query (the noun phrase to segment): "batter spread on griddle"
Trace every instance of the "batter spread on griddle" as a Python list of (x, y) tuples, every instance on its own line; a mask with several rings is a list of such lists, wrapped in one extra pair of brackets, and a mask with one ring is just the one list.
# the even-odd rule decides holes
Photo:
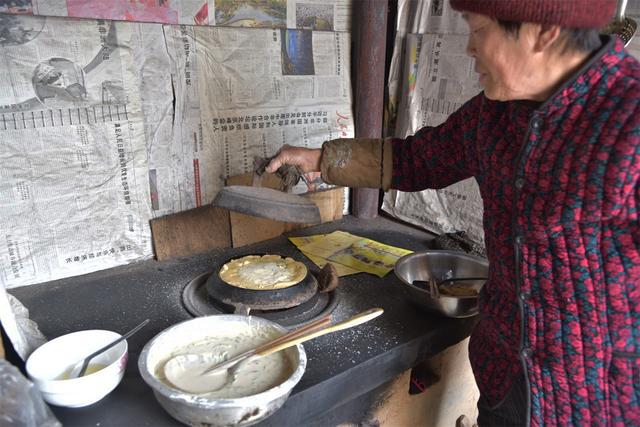
[(219, 272), (219, 276), (221, 280), (230, 285), (246, 289), (255, 290), (269, 290), (286, 288), (294, 285), (302, 281), (307, 276), (307, 269), (304, 264), (291, 258), (284, 258), (278, 255), (250, 255), (241, 258), (235, 259), (223, 265)]

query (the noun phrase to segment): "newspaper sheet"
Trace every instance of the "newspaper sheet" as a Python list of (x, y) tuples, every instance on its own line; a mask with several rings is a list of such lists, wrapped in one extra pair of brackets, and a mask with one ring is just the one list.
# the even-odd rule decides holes
[(16, 15), (1, 15), (0, 74), (0, 212), (0, 271), (8, 288), (75, 275), (123, 264), (135, 259), (151, 256), (149, 222), (150, 216), (147, 153), (140, 89), (135, 71), (136, 47), (146, 33), (140, 25), (91, 20), (75, 21)]
[(167, 51), (162, 25), (147, 23), (131, 23), (119, 22), (119, 26), (132, 26), (135, 36), (132, 40), (134, 60), (133, 67), (140, 93), (142, 111), (144, 120), (144, 138), (147, 151), (149, 191), (152, 217), (155, 218), (181, 211), (181, 188), (178, 183), (181, 175), (180, 147), (173, 140), (174, 124), (174, 96), (180, 96), (174, 93), (170, 71), (172, 63)]
[[(405, 49), (407, 34), (437, 33), (444, 34), (468, 34), (466, 24), (460, 17), (460, 13), (452, 9), (448, 0), (399, 0), (394, 45), (391, 61), (388, 82), (388, 96), (386, 124), (386, 135), (397, 135), (398, 126), (396, 122), (399, 105), (403, 97), (403, 84), (406, 80), (407, 76), (412, 70), (402, 69), (407, 55), (411, 55), (416, 53)], [(417, 58), (412, 56), (411, 61), (415, 62)]]
[[(349, 33), (313, 32), (307, 30), (253, 29), (178, 26), (97, 20), (76, 20), (24, 15), (0, 14), (0, 136), (3, 142), (0, 146), (0, 208), (3, 214), (0, 229), (0, 272), (9, 288), (97, 271), (151, 256), (149, 219), (210, 203), (226, 177), (252, 171), (253, 156), (273, 155), (284, 143), (316, 147), (329, 138), (353, 136), (349, 71)], [(302, 184), (295, 191), (306, 192)]]
[[(405, 74), (402, 83), (402, 97), (399, 107), (396, 135), (402, 137), (410, 135), (425, 126), (435, 126), (441, 123), (467, 100), (482, 90), (473, 69), (473, 60), (465, 53), (467, 36), (459, 34), (426, 33), (428, 34), (407, 34), (405, 44), (406, 55), (403, 67)], [(469, 179), (443, 189), (409, 193), (392, 190), (385, 194), (382, 209), (394, 216), (437, 233), (460, 231), (465, 231), (470, 239), (476, 242), (483, 242), (482, 214), (483, 210), (482, 199), (475, 179)]]
[(296, 28), (329, 31), (350, 31), (352, 0), (156, 0), (0, 0), (0, 12), (52, 16), (148, 22), (168, 24), (288, 28)]
[(461, 13), (452, 9), (449, 0), (398, 0), (398, 7), (397, 23), (396, 27), (397, 31), (407, 34), (414, 33), (425, 33), (427, 32), (445, 34), (462, 34), (468, 32), (465, 22), (461, 18)]
[[(252, 172), (254, 157), (270, 157), (285, 144), (317, 148), (326, 140), (341, 137), (353, 137), (354, 131), (351, 104), (349, 60), (350, 39), (348, 33), (313, 32), (304, 30), (262, 29), (238, 29), (209, 27), (165, 26), (167, 44), (173, 63), (176, 92), (182, 95), (176, 99), (175, 135), (181, 145), (184, 176), (180, 177), (183, 199), (181, 209), (187, 209), (210, 203), (229, 176)], [(301, 185), (293, 192), (306, 192), (306, 186)]]

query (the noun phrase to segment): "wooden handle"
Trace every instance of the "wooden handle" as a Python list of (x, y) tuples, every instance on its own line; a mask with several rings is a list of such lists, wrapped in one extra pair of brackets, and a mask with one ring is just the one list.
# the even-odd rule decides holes
[(298, 329), (283, 335), (262, 345), (255, 349), (249, 350), (234, 357), (226, 361), (215, 365), (202, 372), (202, 375), (207, 374), (230, 367), (249, 357), (256, 356), (265, 356), (328, 333), (352, 327), (366, 322), (378, 316), (383, 313), (383, 308), (374, 308), (358, 314), (346, 320), (330, 325), (330, 315), (325, 316)]
[(268, 349), (285, 341), (296, 338), (304, 334), (315, 331), (329, 324), (331, 320), (331, 315), (328, 314), (293, 331), (285, 333), (282, 335), (263, 344), (257, 348), (248, 350), (235, 356), (230, 359), (214, 365), (206, 369), (202, 374), (206, 374), (228, 368), (252, 356), (260, 354), (259, 352)]
[(328, 314), (318, 319), (293, 331), (284, 334), (279, 337), (272, 340), (262, 345), (254, 350), (252, 354), (261, 354), (261, 352), (274, 346), (278, 345), (283, 342), (296, 338), (300, 336), (317, 330), (320, 328), (330, 324), (331, 319), (331, 315)]
[(372, 308), (374, 309), (367, 310), (348, 319), (334, 324), (322, 329), (308, 332), (302, 335), (303, 336), (289, 337), (283, 341), (274, 345), (265, 346), (260, 352), (256, 351), (255, 355), (265, 356), (295, 345), (332, 332), (345, 329), (362, 324), (382, 314), (384, 310), (381, 308)]

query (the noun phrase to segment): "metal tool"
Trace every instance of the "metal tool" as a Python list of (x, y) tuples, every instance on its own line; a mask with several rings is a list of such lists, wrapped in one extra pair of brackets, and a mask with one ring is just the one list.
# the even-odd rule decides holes
[(228, 186), (222, 188), (213, 201), (213, 205), (248, 215), (286, 222), (310, 224), (317, 224), (321, 222), (320, 212), (317, 205), (311, 200), (302, 196), (284, 192), (269, 188), (263, 187), (239, 186)]
[(411, 284), (418, 285), (422, 283), (426, 283), (428, 287), (430, 294), (435, 298), (439, 298), (440, 294), (439, 287), (448, 283), (453, 283), (463, 281), (485, 281), (489, 279), (486, 277), (468, 277), (456, 278), (451, 278), (445, 279), (441, 281), (437, 281), (434, 279), (430, 279), (427, 281), (422, 281), (416, 280)]
[(432, 297), (437, 299), (440, 295), (438, 286), (437, 282), (433, 279), (429, 279), (428, 282), (429, 291)]
[(445, 279), (436, 283), (438, 284), (436, 285), (440, 286), (444, 284), (452, 282), (467, 281), (484, 281), (488, 280), (488, 277), (455, 277), (451, 278)]
[(637, 24), (635, 20), (625, 16), (625, 12), (628, 0), (618, 0), (615, 20), (609, 24), (603, 29), (603, 33), (619, 36), (626, 46), (628, 45), (635, 34), (637, 29)]
[[(95, 357), (104, 352), (108, 350), (119, 343), (125, 340), (137, 332), (148, 323), (151, 319), (146, 319), (141, 323), (128, 332), (123, 335), (119, 338), (115, 340), (94, 352), (82, 360), (82, 365), (77, 365), (81, 362), (76, 362), (69, 376), (71, 378), (80, 377), (84, 375), (88, 367), (91, 360)], [(74, 372), (78, 366), (81, 366), (76, 375)]]

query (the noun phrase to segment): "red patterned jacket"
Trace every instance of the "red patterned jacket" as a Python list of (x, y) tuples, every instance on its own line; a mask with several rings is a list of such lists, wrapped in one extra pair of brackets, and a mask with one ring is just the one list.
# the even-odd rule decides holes
[(502, 399), (515, 376), (524, 373), (527, 379), (530, 425), (591, 425), (640, 426), (640, 158), (640, 64), (625, 51), (619, 39), (608, 40), (598, 53), (544, 104), (522, 101), (492, 102), (480, 94), (469, 101), (440, 126), (423, 128), (407, 140), (393, 139), (393, 188), (405, 191), (440, 188), (472, 176), (477, 179), (484, 203), (484, 231), (490, 266), (489, 279), (481, 294), (481, 316), (470, 342), (470, 358), (480, 391), (495, 404)]

